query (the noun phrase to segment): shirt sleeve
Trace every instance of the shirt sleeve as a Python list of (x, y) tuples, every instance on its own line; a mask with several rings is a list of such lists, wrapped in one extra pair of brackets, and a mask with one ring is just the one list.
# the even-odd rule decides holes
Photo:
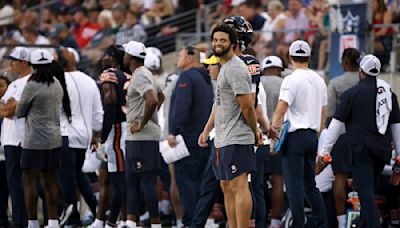
[(1, 102), (6, 103), (7, 103), (8, 99), (14, 95), (16, 91), (16, 89), (13, 84), (12, 82), (8, 87), (5, 94), (1, 97)]
[(336, 110), (337, 99), (337, 95), (335, 89), (334, 83), (329, 83), (327, 90), (328, 98), (328, 110), (327, 117), (328, 119), (332, 118)]
[(391, 124), (400, 123), (400, 112), (397, 98), (396, 93), (395, 95), (392, 91), (392, 110), (389, 117), (389, 123)]
[(93, 109), (92, 118), (93, 123), (92, 127), (94, 131), (101, 131), (103, 122), (103, 109), (100, 92), (94, 82), (93, 83), (93, 87), (94, 93), (92, 99), (92, 111)]
[(18, 102), (16, 109), (16, 115), (18, 118), (22, 118), (27, 116), (30, 108), (31, 106), (32, 101), (36, 94), (37, 89), (34, 85), (33, 82), (28, 82), (25, 87), (21, 97), (19, 101)]
[(251, 80), (250, 75), (246, 68), (238, 67), (232, 67), (227, 70), (227, 80), (231, 87), (235, 95), (251, 94)]
[(143, 73), (140, 73), (131, 79), (132, 86), (137, 90), (140, 95), (140, 96), (144, 96), (144, 94), (148, 91), (152, 89), (156, 90), (151, 82)]
[(179, 134), (179, 129), (182, 129), (185, 119), (189, 116), (189, 112), (192, 106), (192, 82), (190, 76), (184, 73), (179, 77), (174, 90), (174, 96), (172, 100), (171, 99), (171, 104), (173, 108), (173, 112), (171, 112), (170, 119), (171, 126), (169, 130), (170, 130), (170, 134), (175, 135)]
[(288, 103), (289, 107), (292, 104), (295, 98), (295, 96), (294, 96), (296, 88), (293, 83), (289, 80), (290, 78), (286, 77), (283, 81), (280, 89), (279, 100), (282, 100)]
[(324, 82), (322, 83), (323, 89), (323, 106), (327, 106), (328, 105), (328, 101), (327, 88)]
[(334, 114), (333, 118), (345, 123), (350, 119), (352, 110), (352, 101), (351, 90), (348, 90), (342, 94), (341, 99), (341, 103), (337, 105), (335, 114)]

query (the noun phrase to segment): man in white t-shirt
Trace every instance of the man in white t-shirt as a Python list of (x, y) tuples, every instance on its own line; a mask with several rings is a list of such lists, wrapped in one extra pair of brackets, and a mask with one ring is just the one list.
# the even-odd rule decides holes
[(16, 227), (27, 227), (27, 218), (25, 209), (24, 196), (21, 180), (21, 166), (20, 168), (21, 155), (25, 124), (25, 118), (16, 118), (15, 114), (16, 106), (16, 102), (8, 102), (10, 98), (14, 98), (18, 102), (21, 96), (25, 86), (32, 72), (31, 66), (29, 62), (29, 49), (22, 47), (16, 47), (11, 53), (10, 55), (5, 57), (10, 60), (10, 68), (20, 76), (10, 84), (6, 92), (0, 101), (0, 118), (4, 118), (2, 128), (1, 143), (4, 147), (6, 163), (7, 180), (12, 203), (12, 209), (13, 225)]
[(272, 125), (270, 131), (271, 138), (278, 138), (278, 129), (280, 129), (285, 119), (289, 123), (288, 133), (283, 144), (282, 156), (283, 166), (283, 173), (290, 206), (293, 216), (293, 227), (304, 227), (304, 196), (312, 207), (313, 215), (316, 219), (317, 227), (327, 227), (325, 210), (320, 192), (316, 187), (315, 178), (315, 163), (317, 147), (317, 133), (321, 131), (325, 125), (327, 106), (327, 88), (322, 78), (317, 74), (308, 68), (308, 66), (311, 50), (309, 46), (305, 41), (297, 40), (290, 45), (289, 52), (290, 63), (295, 71), (285, 78), (282, 83), (277, 107), (273, 117)]

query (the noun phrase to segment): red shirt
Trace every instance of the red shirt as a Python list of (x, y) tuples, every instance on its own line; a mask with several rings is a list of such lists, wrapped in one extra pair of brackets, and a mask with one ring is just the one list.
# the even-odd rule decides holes
[(76, 28), (74, 32), (75, 34), (76, 40), (80, 48), (82, 48), (86, 46), (91, 40), (96, 33), (100, 30), (100, 25), (96, 23), (94, 23), (88, 22), (87, 24), (81, 25), (77, 28)]

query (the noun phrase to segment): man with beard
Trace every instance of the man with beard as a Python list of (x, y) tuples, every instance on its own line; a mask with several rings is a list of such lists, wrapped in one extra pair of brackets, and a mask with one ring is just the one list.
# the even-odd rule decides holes
[[(253, 32), (250, 23), (240, 16), (232, 16), (224, 19), (222, 23), (226, 24), (235, 30), (237, 35), (237, 44), (234, 49), (235, 54), (246, 64), (251, 76), (252, 83), (251, 88), (254, 104), (256, 108), (257, 121), (266, 132), (269, 126), (268, 119), (264, 118), (261, 103), (260, 105), (257, 98), (259, 94), (258, 85), (260, 81), (260, 65), (258, 60), (254, 56), (247, 54), (242, 54), (242, 51), (246, 49), (251, 41)], [(218, 183), (219, 183), (212, 171), (212, 160), (206, 167), (202, 181), (199, 200), (197, 204), (193, 220), (192, 227), (204, 227), (208, 216), (212, 208), (212, 203), (215, 199), (219, 189)], [(251, 181), (253, 189), (253, 199), (259, 199), (253, 209), (252, 219), (250, 220), (251, 224), (263, 226), (265, 223), (265, 208), (263, 187), (263, 171), (257, 172), (252, 175)], [(266, 154), (266, 147), (261, 150), (257, 150), (256, 157), (256, 164), (257, 170), (264, 170), (264, 158)], [(210, 156), (215, 157), (213, 149)], [(259, 214), (258, 219), (254, 220)]]
[(234, 49), (237, 44), (237, 36), (234, 30), (229, 26), (225, 24), (220, 24), (212, 30), (212, 45), (215, 55), (220, 57), (222, 66), (217, 81), (216, 96), (212, 112), (206, 125), (198, 140), (199, 145), (206, 147), (209, 134), (215, 125), (216, 134), (215, 139), (216, 154), (213, 165), (213, 169), (223, 191), (228, 218), (229, 227), (248, 227), (252, 208), (252, 200), (248, 182), (248, 174), (254, 172), (256, 168), (255, 158), (253, 145), (257, 140), (257, 144), (262, 144), (262, 139), (261, 132), (257, 127), (256, 115), (251, 92), (251, 77), (245, 64), (234, 54)]

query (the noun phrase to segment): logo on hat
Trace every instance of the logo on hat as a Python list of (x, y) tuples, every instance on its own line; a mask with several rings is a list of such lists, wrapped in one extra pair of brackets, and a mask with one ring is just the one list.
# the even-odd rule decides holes
[(40, 62), (47, 61), (48, 61), (48, 59), (44, 57), (44, 53), (42, 51), (41, 53), (41, 58), (37, 60)]

